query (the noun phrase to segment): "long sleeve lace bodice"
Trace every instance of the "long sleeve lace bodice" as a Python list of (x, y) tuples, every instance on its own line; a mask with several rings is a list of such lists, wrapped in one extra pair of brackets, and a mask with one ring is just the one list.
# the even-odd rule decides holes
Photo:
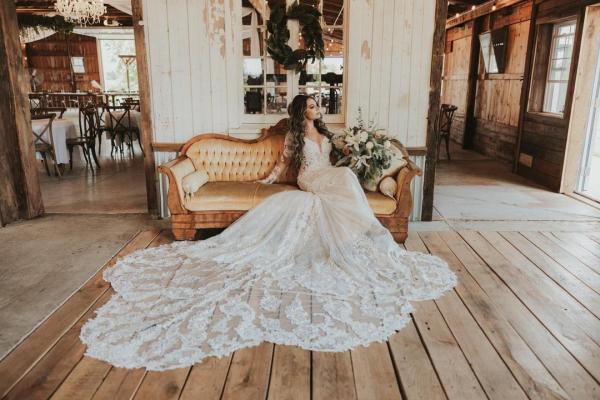
[(285, 137), (283, 150), (275, 166), (268, 176), (257, 182), (269, 184), (273, 183), (286, 171), (290, 164), (294, 149), (293, 142), (293, 136), (289, 131)]

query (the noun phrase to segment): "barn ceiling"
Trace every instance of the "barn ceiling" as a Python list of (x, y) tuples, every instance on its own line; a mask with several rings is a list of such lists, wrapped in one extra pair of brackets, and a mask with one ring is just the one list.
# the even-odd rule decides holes
[[(54, 8), (55, 0), (15, 0), (17, 14), (45, 15), (49, 16), (53, 16), (56, 12)], [(132, 26), (132, 17), (129, 15), (107, 4), (106, 6), (107, 10), (106, 14), (104, 16), (110, 21), (115, 20), (124, 26)], [(102, 25), (103, 21), (99, 24)]]

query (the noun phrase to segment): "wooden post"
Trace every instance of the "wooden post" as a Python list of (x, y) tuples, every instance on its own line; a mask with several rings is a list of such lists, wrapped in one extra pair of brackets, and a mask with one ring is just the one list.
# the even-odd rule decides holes
[(43, 206), (32, 139), (29, 103), (27, 95), (29, 83), (23, 64), (20, 46), (15, 1), (0, 1), (0, 152), (0, 209), (0, 225), (5, 225), (16, 220), (26, 218), (32, 218), (43, 214)]
[(138, 78), (141, 118), (141, 139), (144, 152), (144, 162), (148, 210), (153, 217), (159, 217), (156, 179), (158, 179), (155, 164), (154, 152), (152, 147), (153, 135), (151, 115), (151, 109), (150, 84), (146, 50), (145, 39), (142, 0), (131, 0), (134, 32)]
[(469, 63), (469, 67), (468, 84), (466, 97), (465, 124), (463, 140), (463, 149), (469, 149), (473, 147), (473, 143), (476, 132), (475, 106), (477, 89), (480, 54), (479, 34), (481, 30), (482, 22), (482, 18), (478, 18), (473, 21), (473, 26), (471, 40), (471, 49)]
[(532, 6), (530, 22), (530, 28), (529, 32), (526, 57), (524, 69), (524, 76), (521, 91), (519, 113), (519, 117), (517, 129), (517, 135), (513, 168), (513, 172), (517, 173), (518, 169), (522, 138), (525, 112), (527, 112), (527, 106), (530, 89), (530, 83), (532, 71), (532, 66), (534, 54), (534, 46), (536, 38), (536, 23), (537, 11), (539, 6), (534, 2)]
[(422, 215), (422, 221), (428, 221), (432, 220), (434, 187), (437, 153), (437, 122), (440, 106), (440, 98), (442, 78), (442, 71), (445, 43), (445, 29), (447, 13), (447, 0), (436, 0), (435, 21), (435, 28), (433, 38), (431, 70), (430, 75), (429, 103), (426, 144), (427, 152), (425, 164)]

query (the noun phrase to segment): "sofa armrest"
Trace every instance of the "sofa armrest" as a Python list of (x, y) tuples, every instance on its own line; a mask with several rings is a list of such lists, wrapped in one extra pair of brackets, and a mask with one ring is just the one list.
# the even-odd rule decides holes
[(184, 192), (182, 186), (182, 181), (183, 177), (195, 171), (195, 168), (192, 162), (187, 156), (183, 155), (174, 160), (159, 166), (159, 171), (167, 176), (169, 180), (169, 184), (167, 201), (169, 209), (172, 214), (180, 214), (188, 212), (184, 205)]
[(412, 180), (415, 176), (421, 176), (423, 171), (412, 161), (405, 157), (407, 164), (398, 171), (396, 178), (397, 187), (395, 197), (397, 205), (394, 215), (408, 218), (411, 212), (412, 206), (412, 195), (410, 187)]

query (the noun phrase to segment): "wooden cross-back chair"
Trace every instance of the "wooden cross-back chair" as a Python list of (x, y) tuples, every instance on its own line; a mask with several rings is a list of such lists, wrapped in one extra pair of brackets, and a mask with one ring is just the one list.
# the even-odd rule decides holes
[(53, 162), (53, 167), (57, 176), (61, 177), (61, 173), (57, 163), (54, 146), (54, 141), (52, 129), (52, 124), (56, 115), (52, 113), (48, 114), (36, 114), (31, 116), (31, 120), (48, 120), (48, 121), (40, 133), (36, 132), (32, 129), (34, 146), (36, 152), (39, 152), (42, 156), (45, 168), (48, 176), (51, 176), (47, 161), (47, 157), (49, 154)]
[(58, 114), (58, 119), (61, 119), (66, 111), (66, 107), (47, 107), (39, 106), (31, 109), (31, 114), (34, 115), (44, 115), (52, 113), (54, 114)]
[(140, 111), (140, 103), (139, 99), (135, 99), (131, 97), (126, 97), (128, 98), (124, 98), (121, 102), (124, 106), (125, 105), (129, 106), (131, 110)]
[[(127, 144), (132, 154), (134, 154), (133, 145), (134, 128), (132, 126), (130, 109), (129, 105), (113, 106), (104, 105), (104, 109), (107, 120), (105, 124), (104, 131), (109, 133), (111, 137), (111, 158), (113, 155), (114, 151), (118, 149), (122, 155), (123, 153), (123, 144), (126, 136), (128, 140)], [(118, 147), (115, 141), (118, 134), (120, 138), (120, 140)]]
[(79, 136), (75, 138), (69, 138), (66, 142), (69, 153), (69, 161), (71, 171), (73, 166), (72, 154), (75, 146), (81, 146), (86, 164), (93, 168), (92, 162), (92, 158), (99, 169), (101, 168), (95, 150), (95, 144), (97, 135), (100, 128), (98, 112), (95, 105), (91, 104), (86, 106), (79, 108)]
[(447, 158), (450, 161), (449, 142), (450, 136), (453, 119), (457, 108), (456, 106), (449, 104), (442, 104), (440, 110), (438, 121), (438, 132), (437, 155), (438, 160), (439, 158), (439, 149), (442, 139), (445, 139)]

